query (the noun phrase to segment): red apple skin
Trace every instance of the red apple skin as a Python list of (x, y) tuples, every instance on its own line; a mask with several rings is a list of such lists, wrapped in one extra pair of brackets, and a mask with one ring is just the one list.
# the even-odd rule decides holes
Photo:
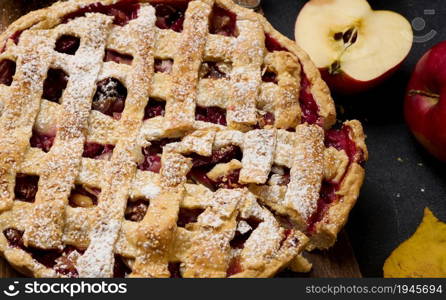
[(323, 68), (319, 69), (320, 72), (324, 80), (330, 88), (331, 91), (342, 95), (353, 95), (361, 93), (369, 90), (378, 86), (385, 81), (391, 77), (400, 67), (404, 61), (404, 60), (398, 64), (394, 67), (378, 77), (369, 81), (361, 81), (353, 78), (341, 70), (341, 72), (335, 75), (329, 74), (329, 68)]
[(430, 152), (439, 159), (446, 162), (446, 42), (442, 42), (431, 49), (421, 58), (416, 67), (408, 86), (405, 101), (405, 115), (406, 121), (410, 129), (419, 142)]

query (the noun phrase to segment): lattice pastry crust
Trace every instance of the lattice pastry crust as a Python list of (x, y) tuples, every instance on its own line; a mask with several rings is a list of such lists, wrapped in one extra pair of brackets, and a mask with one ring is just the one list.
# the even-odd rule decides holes
[(359, 194), (367, 153), (361, 124), (356, 121), (346, 122), (341, 129), (330, 129), (336, 120), (334, 106), (327, 87), (307, 55), (293, 43), (274, 30), (264, 18), (227, 0), (161, 1), (74, 0), (56, 4), (23, 17), (11, 25), (0, 37), (0, 144), (0, 251), (15, 268), (27, 275), (39, 277), (269, 277), (286, 267), (307, 248), (328, 248), (333, 244)]

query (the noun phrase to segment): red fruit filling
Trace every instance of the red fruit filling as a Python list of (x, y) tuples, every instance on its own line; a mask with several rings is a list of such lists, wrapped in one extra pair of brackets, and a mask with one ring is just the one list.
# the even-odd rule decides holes
[(288, 174), (283, 175), (281, 179), (281, 180), (278, 185), (283, 186), (287, 186), (290, 182), (290, 173), (286, 173)]
[(236, 26), (237, 15), (219, 6), (214, 5), (210, 19), (210, 27), (209, 32), (212, 34), (217, 34), (226, 36), (230, 36), (237, 37)]
[(8, 242), (9, 246), (16, 248), (24, 248), (22, 237), (23, 236), (23, 232), (13, 228), (8, 228), (4, 230), (3, 233), (6, 238)]
[(242, 154), (240, 148), (234, 145), (230, 145), (213, 151), (211, 156), (207, 157), (198, 155), (199, 154), (193, 154), (188, 157), (192, 157), (193, 166), (194, 168), (199, 167), (212, 167), (219, 163), (226, 163), (232, 160), (232, 159), (236, 159), (241, 160)]
[[(98, 202), (98, 197), (101, 191), (101, 189), (97, 188), (87, 188), (82, 185), (75, 185), (75, 188), (72, 190), (70, 195), (68, 199), (69, 201), (69, 205), (73, 207), (85, 207), (96, 206)], [(86, 196), (88, 200), (89, 203), (84, 203), (79, 201), (79, 198), (85, 198), (83, 197), (78, 197), (80, 196)]]
[(132, 271), (125, 262), (123, 257), (121, 255), (115, 254), (114, 258), (115, 260), (113, 271), (113, 277), (116, 278), (124, 278), (128, 276)]
[(107, 78), (97, 83), (97, 89), (93, 99), (92, 105), (92, 109), (99, 111), (104, 114), (112, 117), (117, 120), (119, 120), (123, 111), (125, 106), (125, 102), (127, 95), (127, 88), (118, 80), (114, 78)]
[(35, 197), (38, 189), (39, 176), (29, 175), (18, 173), (16, 176), (16, 181), (14, 190), (15, 196), (15, 200), (33, 203), (35, 201)]
[(222, 163), (226, 163), (234, 159), (241, 160), (242, 156), (242, 153), (239, 147), (232, 145), (216, 150), (215, 149), (210, 157), (206, 157), (195, 154), (188, 156), (192, 159), (193, 167), (189, 173), (188, 178), (207, 187), (212, 190), (216, 190), (219, 188), (231, 189), (238, 188), (245, 186), (238, 182), (240, 170), (235, 170), (228, 174), (214, 181), (207, 177), (207, 173), (217, 164)]
[(84, 148), (83, 157), (89, 158), (93, 159), (108, 160), (111, 158), (112, 153), (115, 146), (113, 145), (108, 144), (104, 145), (92, 142), (87, 142), (84, 144)]
[(195, 119), (199, 121), (202, 121), (221, 125), (225, 126), (227, 125), (226, 116), (226, 110), (218, 107), (203, 107), (197, 106), (196, 108), (196, 112)]
[(78, 273), (75, 266), (75, 262), (71, 260), (70, 254), (75, 251), (82, 255), (85, 252), (72, 246), (66, 246), (62, 251), (54, 250), (46, 250), (38, 249), (30, 247), (25, 247), (23, 243), (23, 233), (25, 232), (12, 228), (6, 228), (3, 232), (8, 242), (9, 246), (22, 249), (30, 254), (34, 260), (48, 268), (51, 268), (59, 274), (69, 277), (78, 277)]
[[(22, 30), (18, 30), (20, 31), (17, 31), (8, 38), (8, 40), (11, 39), (14, 43), (14, 44), (18, 45), (20, 38), (21, 35), (23, 31)], [(4, 52), (6, 50), (6, 46), (7, 40), (0, 50), (0, 54)]]
[(200, 68), (200, 77), (204, 79), (217, 79), (228, 78), (228, 74), (224, 71), (228, 71), (223, 69), (219, 63), (215, 62), (203, 62)]
[(124, 64), (131, 65), (133, 60), (133, 56), (127, 54), (123, 54), (116, 51), (110, 49), (106, 49), (105, 52), (104, 58), (104, 62), (108, 62), (111, 61), (115, 62), (119, 64)]
[(69, 35), (63, 35), (56, 40), (55, 50), (58, 52), (67, 54), (72, 55), (74, 55), (78, 49), (80, 45), (80, 39), (77, 37)]
[(199, 216), (201, 214), (204, 212), (204, 209), (196, 209), (180, 208), (180, 209), (177, 222), (177, 226), (180, 227), (186, 227), (186, 225), (192, 223), (196, 223)]
[[(319, 108), (311, 92), (311, 83), (304, 72), (302, 70), (301, 79), (301, 88), (299, 100), (302, 111), (302, 123), (314, 124), (323, 125), (321, 124), (323, 120), (319, 117)], [(265, 34), (265, 43), (266, 47), (269, 52), (280, 51), (289, 51), (278, 42), (278, 41), (268, 34)], [(263, 80), (267, 82), (274, 82), (277, 80), (275, 74), (268, 74), (272, 72), (265, 72)]]
[(313, 214), (307, 221), (308, 226), (307, 229), (308, 233), (313, 233), (315, 229), (315, 224), (321, 221), (331, 204), (336, 202), (340, 198), (336, 194), (340, 186), (338, 184), (331, 182), (323, 182), (321, 188), (320, 197), (317, 204), (317, 210)]
[(269, 34), (265, 34), (265, 45), (267, 49), (269, 52), (280, 51), (288, 51), (288, 49), (287, 49), (280, 44), (279, 41), (278, 41), (270, 35)]
[(267, 126), (273, 126), (275, 122), (275, 115), (269, 112), (265, 112), (267, 113), (259, 114), (258, 113), (257, 119), (257, 123), (255, 127), (257, 129), (262, 129), (266, 127)]
[(158, 101), (154, 99), (150, 98), (147, 105), (146, 106), (144, 112), (144, 116), (143, 120), (145, 120), (153, 118), (159, 116), (164, 116), (165, 112), (165, 110), (166, 102), (162, 101)]
[(54, 142), (55, 136), (55, 134), (49, 135), (51, 134), (42, 134), (38, 132), (34, 130), (33, 129), (32, 136), (30, 139), (30, 143), (31, 147), (38, 148), (42, 150), (47, 153), (51, 148)]
[(171, 143), (178, 142), (178, 139), (164, 139), (157, 141), (152, 141), (150, 146), (146, 147), (142, 149), (142, 153), (144, 157), (144, 160), (136, 166), (143, 171), (148, 171), (156, 173), (159, 173), (161, 168), (161, 158), (162, 148), (166, 145)]
[(24, 251), (30, 252), (31, 256), (37, 261), (48, 268), (54, 269), (58, 273), (66, 276), (75, 278), (79, 276), (75, 266), (75, 262), (71, 260), (69, 256), (73, 251), (77, 251), (82, 255), (84, 251), (77, 249), (72, 246), (66, 246), (63, 251), (42, 250), (29, 247)]
[(262, 75), (262, 81), (265, 82), (269, 82), (273, 83), (278, 84), (277, 75), (275, 72), (267, 71)]
[(288, 185), (290, 182), (290, 169), (286, 169), (289, 171), (285, 173), (283, 177), (283, 179), (281, 183), (281, 185)]
[(355, 162), (359, 164), (364, 164), (365, 160), (363, 151), (357, 147), (354, 141), (350, 138), (350, 134), (351, 128), (347, 126), (344, 126), (340, 129), (331, 129), (326, 132), (325, 139), (325, 147), (333, 147), (338, 150), (344, 150), (349, 158), (350, 162)]
[(76, 266), (74, 261), (70, 259), (70, 254), (75, 251), (82, 255), (85, 252), (72, 246), (66, 246), (63, 251), (61, 256), (55, 259), (55, 264), (52, 268), (58, 273), (71, 278), (78, 278), (79, 276), (78, 272), (77, 271)]
[(235, 257), (233, 258), (232, 258), (229, 264), (227, 271), (227, 277), (243, 272), (243, 269), (241, 265), (240, 257)]
[(13, 40), (13, 42), (17, 45), (18, 45), (20, 38), (20, 37), (23, 32), (24, 31), (20, 30), (16, 32), (12, 35), (11, 35), (9, 39)]
[(135, 201), (130, 201), (130, 199), (127, 203), (127, 206), (125, 212), (125, 219), (131, 221), (135, 222), (139, 222), (142, 221), (145, 216), (149, 206), (149, 201), (148, 201), (144, 199), (140, 199)]
[(194, 182), (198, 184), (201, 184), (210, 189), (215, 191), (216, 190), (215, 186), (215, 182), (205, 175), (208, 173), (209, 169), (207, 168), (203, 168), (197, 167), (199, 168), (192, 168), (188, 174), (187, 177)]
[(240, 170), (235, 170), (224, 176), (218, 178), (214, 183), (215, 189), (223, 188), (224, 189), (233, 189), (245, 187), (247, 185), (241, 184), (239, 182)]
[(169, 262), (168, 267), (169, 273), (170, 271), (170, 278), (182, 278), (181, 271), (180, 272), (180, 267), (181, 263), (179, 262)]
[(284, 233), (284, 237), (282, 242), (284, 241), (292, 234), (293, 230), (290, 228), (286, 229), (285, 229)]
[(234, 237), (230, 242), (230, 244), (231, 248), (236, 249), (243, 249), (245, 243), (248, 239), (252, 233), (258, 226), (262, 221), (254, 217), (251, 217), (247, 219), (239, 219), (238, 222), (242, 221), (242, 220), (246, 222), (251, 228), (250, 230), (244, 233), (240, 233), (239, 231), (236, 231)]
[(61, 96), (67, 85), (69, 77), (63, 70), (59, 69), (49, 69), (45, 80), (43, 86), (43, 98), (50, 101), (58, 103)]
[(311, 84), (306, 75), (302, 71), (301, 78), (301, 87), (299, 100), (302, 113), (302, 123), (315, 124), (321, 125), (321, 120), (319, 116), (319, 108), (311, 92)]
[(11, 85), (13, 80), (13, 76), (15, 75), (16, 69), (16, 64), (13, 60), (5, 59), (0, 62), (0, 84), (1, 84), (9, 86)]
[(144, 156), (144, 160), (142, 163), (138, 164), (138, 169), (142, 170), (143, 171), (148, 171), (156, 173), (159, 173), (161, 168), (161, 156), (162, 155), (145, 153), (146, 152), (151, 151), (149, 150), (143, 150)]
[(88, 13), (98, 13), (105, 14), (109, 16), (114, 16), (114, 21), (112, 22), (116, 25), (123, 26), (127, 24), (131, 20), (137, 18), (140, 5), (138, 4), (136, 0), (122, 0), (115, 4), (105, 6), (100, 3), (94, 3), (83, 7), (77, 11), (68, 14), (63, 17), (62, 22), (63, 24), (73, 19), (84, 16)]
[[(354, 162), (360, 164), (364, 164), (365, 160), (363, 151), (358, 148), (355, 143), (350, 137), (350, 132), (351, 128), (347, 126), (344, 126), (340, 129), (331, 129), (326, 132), (325, 137), (325, 147), (333, 147), (338, 150), (344, 150), (349, 158), (350, 164)], [(320, 193), (320, 198), (318, 202), (318, 206), (316, 212), (307, 220), (308, 226), (307, 230), (310, 233), (314, 232), (315, 228), (315, 224), (322, 220), (324, 215), (329, 208), (331, 204), (339, 201), (339, 196), (335, 193), (339, 190), (346, 173), (339, 183), (331, 182), (323, 182)]]
[(183, 30), (183, 25), (185, 18), (185, 13), (189, 2), (181, 1), (183, 2), (179, 1), (175, 3), (165, 4), (155, 4), (154, 7), (155, 7), (157, 20), (156, 21), (156, 26), (161, 29), (172, 29), (173, 31), (180, 32)]
[(155, 59), (154, 66), (155, 73), (171, 73), (173, 64), (175, 62), (171, 59)]

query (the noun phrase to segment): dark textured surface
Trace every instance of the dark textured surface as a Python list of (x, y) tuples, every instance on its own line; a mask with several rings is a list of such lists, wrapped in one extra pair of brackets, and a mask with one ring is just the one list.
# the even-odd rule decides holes
[[(395, 76), (383, 85), (368, 93), (349, 98), (334, 95), (336, 103), (343, 106), (345, 113), (338, 116), (342, 119), (357, 118), (363, 122), (368, 138), (367, 142), (370, 153), (370, 159), (367, 165), (367, 174), (360, 198), (352, 213), (347, 227), (363, 276), (382, 276), (382, 265), (393, 249), (413, 233), (421, 220), (424, 207), (429, 206), (437, 216), (446, 221), (446, 165), (431, 158), (413, 139), (405, 126), (403, 116), (403, 101), (406, 85), (414, 66), (423, 53), (437, 43), (446, 39), (446, 30), (443, 29), (446, 24), (446, 8), (443, 0), (403, 0), (381, 1), (369, 1), (374, 9), (387, 9), (399, 12), (411, 21), (417, 17), (424, 18), (425, 28), (421, 30), (413, 30), (416, 36), (421, 37), (433, 30), (437, 32), (434, 38), (424, 43), (414, 43), (411, 53), (400, 70)], [(300, 0), (264, 0), (263, 8), (268, 19), (278, 30), (292, 38), (294, 29), (294, 23), (298, 12), (306, 1)], [(425, 10), (435, 9), (435, 15), (425, 15)]]

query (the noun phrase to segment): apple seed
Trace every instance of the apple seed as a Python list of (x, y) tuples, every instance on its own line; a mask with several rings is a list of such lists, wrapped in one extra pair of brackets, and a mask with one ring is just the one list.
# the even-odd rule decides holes
[(340, 74), (341, 66), (340, 61), (338, 60), (334, 61), (330, 66), (329, 70), (329, 74), (334, 75), (338, 74), (339, 72)]
[(347, 30), (343, 35), (343, 39), (344, 43), (348, 43), (350, 40), (352, 36), (354, 28), (351, 28)]
[(343, 38), (343, 34), (342, 32), (339, 32), (335, 33), (333, 37), (334, 39), (334, 40), (338, 41), (342, 39)]
[(351, 27), (345, 32), (343, 34), (342, 38), (345, 45), (345, 49), (349, 47), (357, 41), (358, 35), (358, 31), (355, 27)]

